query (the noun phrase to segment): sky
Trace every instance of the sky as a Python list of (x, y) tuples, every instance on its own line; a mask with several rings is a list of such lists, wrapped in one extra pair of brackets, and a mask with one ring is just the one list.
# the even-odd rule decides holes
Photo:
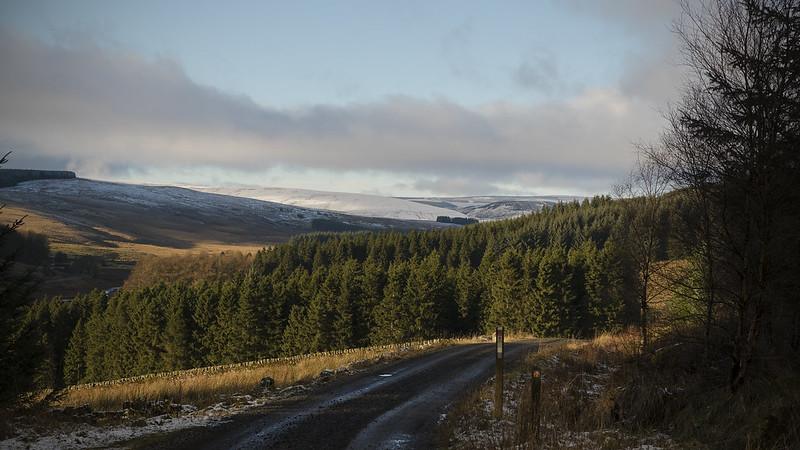
[(655, 141), (663, 125), (663, 113), (680, 91), (682, 77), (677, 40), (671, 30), (681, 11), (674, 0), (390, 1), (114, 1), (0, 1), (0, 149), (14, 151), (9, 167), (75, 170), (80, 177), (129, 182), (218, 185), (248, 184), (402, 196), (604, 194), (626, 175), (635, 157), (636, 144)]

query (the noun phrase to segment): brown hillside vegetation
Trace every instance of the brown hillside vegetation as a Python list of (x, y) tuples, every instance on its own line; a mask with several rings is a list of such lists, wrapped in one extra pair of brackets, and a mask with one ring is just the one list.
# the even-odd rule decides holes
[(146, 256), (139, 260), (125, 283), (124, 288), (133, 289), (149, 286), (159, 282), (190, 282), (202, 280), (214, 282), (228, 279), (243, 271), (253, 263), (253, 253), (243, 253), (239, 251), (224, 251), (218, 253), (180, 254), (165, 256)]
[[(639, 333), (633, 332), (617, 335), (603, 335), (591, 341), (573, 341), (561, 346), (546, 347), (506, 371), (504, 410), (502, 418), (493, 418), (494, 402), (493, 379), (455, 404), (440, 427), (442, 447), (461, 449), (505, 448), (568, 449), (609, 449), (644, 448), (680, 449), (781, 449), (800, 448), (800, 383), (789, 369), (772, 380), (760, 380), (733, 394), (720, 380), (724, 375), (719, 367), (701, 367), (698, 356), (675, 342), (656, 340), (656, 357), (645, 362), (638, 356)], [(539, 434), (534, 433), (530, 398), (531, 372), (535, 369), (541, 370), (542, 394)]]

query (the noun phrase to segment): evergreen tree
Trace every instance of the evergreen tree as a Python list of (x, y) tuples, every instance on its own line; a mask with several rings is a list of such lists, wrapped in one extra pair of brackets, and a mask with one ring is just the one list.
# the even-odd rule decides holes
[(590, 311), (590, 298), (586, 288), (586, 284), (585, 280), (588, 269), (589, 261), (598, 251), (593, 242), (588, 240), (583, 240), (581, 244), (573, 247), (569, 250), (568, 257), (568, 264), (571, 275), (571, 286), (573, 301), (570, 307), (570, 317), (572, 334), (582, 337), (590, 336), (594, 328), (594, 319)]
[(235, 362), (237, 355), (237, 338), (236, 323), (238, 307), (238, 291), (236, 282), (232, 280), (223, 283), (221, 287), (216, 319), (211, 327), (212, 345), (208, 360), (213, 364), (225, 364)]
[(303, 354), (312, 352), (312, 340), (314, 332), (309, 324), (307, 311), (305, 307), (301, 305), (294, 305), (291, 309), (285, 329), (282, 344), (282, 353), (287, 356)]
[[(386, 271), (382, 264), (371, 253), (362, 267), (363, 274), (362, 279), (362, 294), (360, 300), (356, 305), (356, 311), (355, 330), (359, 345), (365, 345), (369, 343), (369, 333), (374, 327), (374, 311), (383, 298), (383, 294), (386, 282)], [(376, 245), (374, 248), (380, 247)]]
[(362, 296), (362, 274), (360, 264), (356, 261), (350, 258), (342, 267), (340, 275), (340, 286), (334, 309), (333, 334), (333, 348), (340, 349), (354, 347), (358, 339), (356, 332), (355, 322), (358, 311), (355, 306)]
[(373, 320), (375, 325), (371, 333), (371, 341), (375, 344), (382, 344), (402, 341), (408, 337), (413, 325), (413, 320), (407, 306), (405, 297), (406, 287), (409, 277), (409, 263), (402, 261), (392, 263), (389, 267), (386, 286), (384, 292), (384, 297), (375, 309)]
[(219, 284), (202, 281), (193, 287), (194, 307), (191, 312), (192, 314), (192, 320), (195, 326), (192, 330), (192, 353), (194, 366), (204, 366), (213, 364), (213, 360), (210, 356), (214, 347), (214, 338), (213, 329), (217, 314), (217, 304), (219, 300)]
[(410, 317), (410, 327), (406, 334), (414, 338), (426, 338), (436, 335), (443, 324), (443, 315), (446, 310), (446, 303), (449, 299), (445, 286), (446, 277), (439, 261), (439, 252), (433, 251), (424, 259), (418, 263), (411, 265), (403, 299)]
[(481, 306), (480, 302), (482, 290), (479, 276), (477, 272), (471, 268), (469, 264), (463, 263), (458, 268), (455, 274), (456, 297), (458, 312), (458, 323), (456, 327), (457, 331), (466, 332), (477, 329), (481, 318), (480, 317)]
[(588, 259), (588, 266), (586, 276), (586, 289), (589, 299), (589, 311), (593, 318), (594, 331), (599, 332), (617, 329), (621, 323), (621, 316), (624, 304), (624, 275), (620, 253), (613, 240), (607, 240), (601, 251), (594, 251)]
[(502, 326), (507, 330), (522, 331), (525, 325), (523, 311), (523, 292), (521, 259), (519, 253), (516, 249), (511, 248), (503, 252), (496, 268), (490, 273), (489, 284), (489, 306), (486, 327), (487, 331), (493, 331), (495, 327)]
[(245, 361), (257, 359), (265, 354), (267, 337), (264, 328), (265, 320), (263, 307), (267, 300), (263, 296), (263, 286), (257, 278), (253, 270), (249, 270), (243, 279), (240, 287), (237, 306), (235, 314), (234, 338), (231, 343), (235, 361)]
[(164, 332), (164, 345), (163, 368), (167, 370), (178, 370), (190, 367), (192, 360), (191, 331), (192, 325), (188, 308), (188, 300), (185, 295), (185, 285), (179, 285), (169, 291), (170, 295), (166, 310), (166, 322)]
[(91, 309), (91, 313), (85, 325), (86, 343), (86, 373), (85, 377), (86, 381), (97, 381), (107, 379), (109, 374), (107, 353), (108, 343), (107, 338), (108, 332), (104, 315), (107, 300), (101, 292), (97, 291), (90, 294)]
[(68, 345), (64, 359), (64, 380), (67, 385), (73, 385), (82, 382), (86, 376), (86, 351), (87, 343), (83, 320), (80, 319), (74, 329)]
[(537, 279), (537, 289), (533, 302), (533, 317), (532, 330), (535, 334), (543, 336), (554, 336), (574, 333), (572, 326), (572, 315), (570, 309), (574, 302), (574, 294), (572, 290), (572, 281), (564, 249), (560, 246), (550, 247), (544, 255), (540, 263)]

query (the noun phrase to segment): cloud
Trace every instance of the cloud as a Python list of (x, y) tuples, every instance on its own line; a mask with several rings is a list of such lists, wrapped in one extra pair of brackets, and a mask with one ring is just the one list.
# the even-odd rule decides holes
[(446, 177), (438, 177), (431, 179), (427, 178), (418, 180), (413, 184), (413, 190), (415, 191), (428, 193), (432, 195), (488, 195), (500, 192), (497, 186), (484, 180), (460, 176), (456, 176)]
[(644, 32), (659, 33), (669, 26), (670, 21), (678, 16), (681, 10), (680, 2), (675, 0), (651, 0), (647, 1), (637, 0), (551, 0), (557, 4), (566, 6), (578, 13), (593, 15), (601, 19), (612, 22), (638, 34)]
[(452, 75), (456, 78), (483, 85), (484, 81), (478, 69), (478, 65), (472, 53), (472, 48), (475, 31), (474, 27), (471, 21), (465, 21), (450, 29), (442, 38), (440, 52), (442, 58)]
[(469, 108), (445, 99), (422, 99), (398, 95), (372, 102), (280, 109), (258, 104), (245, 96), (228, 93), (194, 82), (176, 62), (169, 59), (149, 59), (119, 47), (107, 48), (94, 44), (55, 46), (7, 32), (0, 39), (0, 144), (14, 146), (28, 161), (61, 162), (84, 173), (87, 166), (98, 172), (135, 168), (165, 168), (220, 167), (233, 171), (256, 172), (278, 167), (294, 167), (335, 171), (378, 171), (416, 176), (420, 179), (471, 179), (483, 185), (524, 184), (526, 180), (561, 180), (594, 192), (606, 189), (609, 178), (625, 173), (632, 158), (631, 142), (653, 138), (662, 124), (659, 116), (648, 103), (615, 88), (590, 90), (568, 99), (532, 105), (500, 102)]
[(551, 94), (562, 83), (555, 57), (552, 53), (545, 51), (539, 51), (532, 54), (516, 68), (512, 75), (515, 83), (524, 88), (536, 90)]

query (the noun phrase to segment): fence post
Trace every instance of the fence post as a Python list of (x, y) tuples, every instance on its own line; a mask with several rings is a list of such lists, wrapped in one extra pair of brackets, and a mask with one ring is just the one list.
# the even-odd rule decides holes
[(531, 373), (531, 425), (534, 438), (538, 441), (539, 435), (541, 416), (540, 412), (541, 410), (541, 373), (538, 368), (534, 367)]
[(495, 403), (494, 416), (498, 418), (503, 416), (503, 385), (504, 369), (503, 365), (504, 347), (504, 331), (503, 327), (496, 327), (496, 362), (495, 385)]

